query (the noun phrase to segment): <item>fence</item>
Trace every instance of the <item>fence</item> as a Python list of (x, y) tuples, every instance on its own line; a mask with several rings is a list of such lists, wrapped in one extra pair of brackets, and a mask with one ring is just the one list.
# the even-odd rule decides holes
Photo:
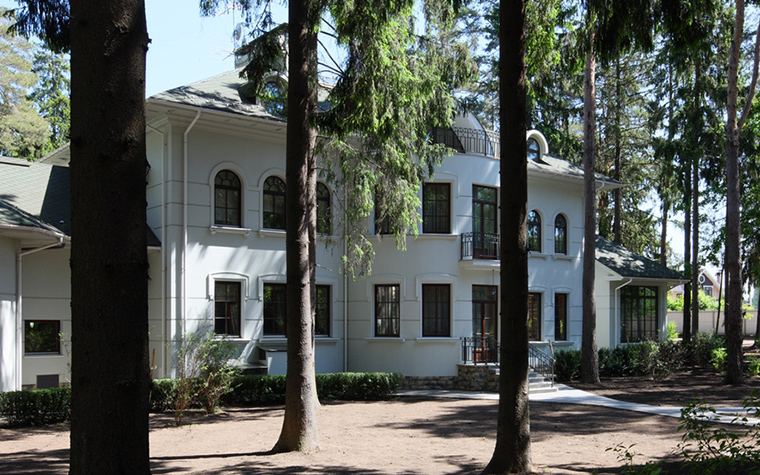
[[(712, 310), (706, 311), (704, 310), (699, 313), (699, 332), (702, 333), (715, 331), (718, 320), (718, 310)], [(746, 310), (743, 322), (743, 331), (744, 335), (754, 337), (758, 320), (757, 316), (758, 310)], [(682, 333), (683, 315), (683, 311), (667, 311), (667, 322), (671, 321), (675, 322), (678, 333)], [(721, 308), (720, 315), (720, 319), (717, 333), (720, 335), (725, 335), (725, 311)]]

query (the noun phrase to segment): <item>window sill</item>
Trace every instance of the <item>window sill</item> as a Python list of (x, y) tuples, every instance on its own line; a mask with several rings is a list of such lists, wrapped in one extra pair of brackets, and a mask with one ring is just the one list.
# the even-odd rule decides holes
[(209, 229), (211, 234), (213, 235), (218, 233), (223, 234), (235, 234), (242, 235), (246, 237), (251, 233), (251, 229), (247, 228), (232, 227), (212, 225)]
[(315, 336), (315, 343), (316, 345), (323, 344), (336, 344), (340, 341), (342, 341), (338, 338), (331, 337), (325, 336)]
[(59, 353), (47, 352), (36, 352), (32, 353), (25, 353), (23, 357), (42, 358), (46, 357), (51, 358), (49, 357), (55, 358), (62, 357), (63, 355)]
[(534, 251), (530, 251), (528, 252), (529, 258), (539, 258), (545, 260), (549, 259), (549, 255), (544, 253)]
[(416, 239), (419, 240), (449, 240), (454, 241), (458, 239), (459, 235), (455, 234), (445, 233), (419, 233)]
[(555, 254), (551, 256), (553, 260), (562, 261), (571, 261), (575, 258), (573, 257), (568, 255), (562, 254)]
[(260, 237), (270, 237), (285, 238), (287, 233), (283, 230), (271, 229), (262, 229), (258, 231), (258, 233)]
[(365, 341), (376, 342), (405, 342), (406, 340), (405, 338), (401, 337), (387, 337), (377, 336), (375, 337), (367, 337), (366, 336)]
[(419, 343), (455, 343), (460, 341), (460, 339), (455, 337), (419, 337), (414, 340)]

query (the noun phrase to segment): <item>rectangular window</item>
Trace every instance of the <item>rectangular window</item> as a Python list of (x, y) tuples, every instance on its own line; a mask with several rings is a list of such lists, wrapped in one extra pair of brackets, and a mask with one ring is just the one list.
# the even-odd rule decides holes
[(528, 308), (528, 336), (530, 341), (536, 341), (541, 339), (541, 293), (529, 293)]
[(375, 285), (375, 336), (380, 337), (400, 337), (400, 286), (396, 284)]
[(264, 283), (264, 290), (263, 321), (263, 335), (286, 335), (286, 284), (272, 283)]
[(554, 304), (555, 314), (555, 340), (567, 340), (567, 330), (568, 294), (562, 293), (555, 293), (555, 300)]
[(51, 354), (60, 354), (60, 341), (59, 337), (60, 329), (60, 320), (25, 320), (25, 354), (40, 354), (44, 353)]
[(215, 304), (214, 325), (214, 330), (216, 334), (233, 336), (240, 336), (241, 308), (241, 282), (216, 281), (214, 293)]
[(386, 215), (386, 207), (384, 198), (382, 193), (376, 191), (375, 196), (375, 235), (386, 235), (391, 234), (390, 221)]
[(320, 336), (329, 336), (330, 332), (330, 318), (331, 314), (330, 297), (330, 286), (326, 285), (316, 285), (316, 292), (315, 315), (315, 335)]
[(423, 183), (423, 190), (422, 208), (423, 220), (423, 233), (436, 233), (447, 234), (451, 232), (450, 219), (450, 189), (451, 187), (449, 183)]
[(658, 287), (639, 286), (627, 286), (620, 289), (621, 323), (621, 343), (637, 342), (647, 340), (658, 340)]
[(451, 305), (450, 300), (450, 284), (422, 284), (422, 309), (423, 337), (449, 337), (451, 316), (450, 309)]

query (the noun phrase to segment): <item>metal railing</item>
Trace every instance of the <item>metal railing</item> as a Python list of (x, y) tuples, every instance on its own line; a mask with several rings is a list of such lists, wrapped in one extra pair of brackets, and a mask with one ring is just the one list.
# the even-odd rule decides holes
[(432, 131), (431, 135), (432, 139), (435, 143), (440, 143), (454, 149), (460, 153), (480, 154), (497, 158), (500, 156), (500, 138), (497, 133), (489, 131), (459, 127), (445, 128), (435, 127)]
[[(462, 359), (464, 364), (492, 364), (499, 365), (500, 349), (498, 341), (491, 337), (473, 336), (475, 337), (462, 337)], [(533, 345), (529, 345), (528, 367), (550, 382), (554, 387), (555, 373), (555, 359), (550, 355), (545, 353)]]
[(529, 367), (533, 369), (537, 373), (550, 382), (553, 387), (554, 385), (555, 371), (555, 359), (532, 345), (529, 345)]
[(500, 242), (499, 235), (495, 233), (468, 232), (461, 234), (461, 259), (471, 258), (476, 259), (488, 259), (495, 260), (500, 258)]

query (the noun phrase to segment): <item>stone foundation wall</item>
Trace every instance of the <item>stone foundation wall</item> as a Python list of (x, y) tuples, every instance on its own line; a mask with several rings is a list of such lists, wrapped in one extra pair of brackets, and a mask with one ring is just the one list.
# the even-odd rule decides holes
[(409, 390), (427, 390), (431, 389), (436, 390), (449, 390), (458, 389), (458, 376), (445, 376), (417, 377), (405, 376), (401, 383), (400, 389)]
[(496, 368), (488, 365), (458, 365), (458, 389), (462, 390), (477, 391), (498, 391), (499, 376), (496, 372)]

